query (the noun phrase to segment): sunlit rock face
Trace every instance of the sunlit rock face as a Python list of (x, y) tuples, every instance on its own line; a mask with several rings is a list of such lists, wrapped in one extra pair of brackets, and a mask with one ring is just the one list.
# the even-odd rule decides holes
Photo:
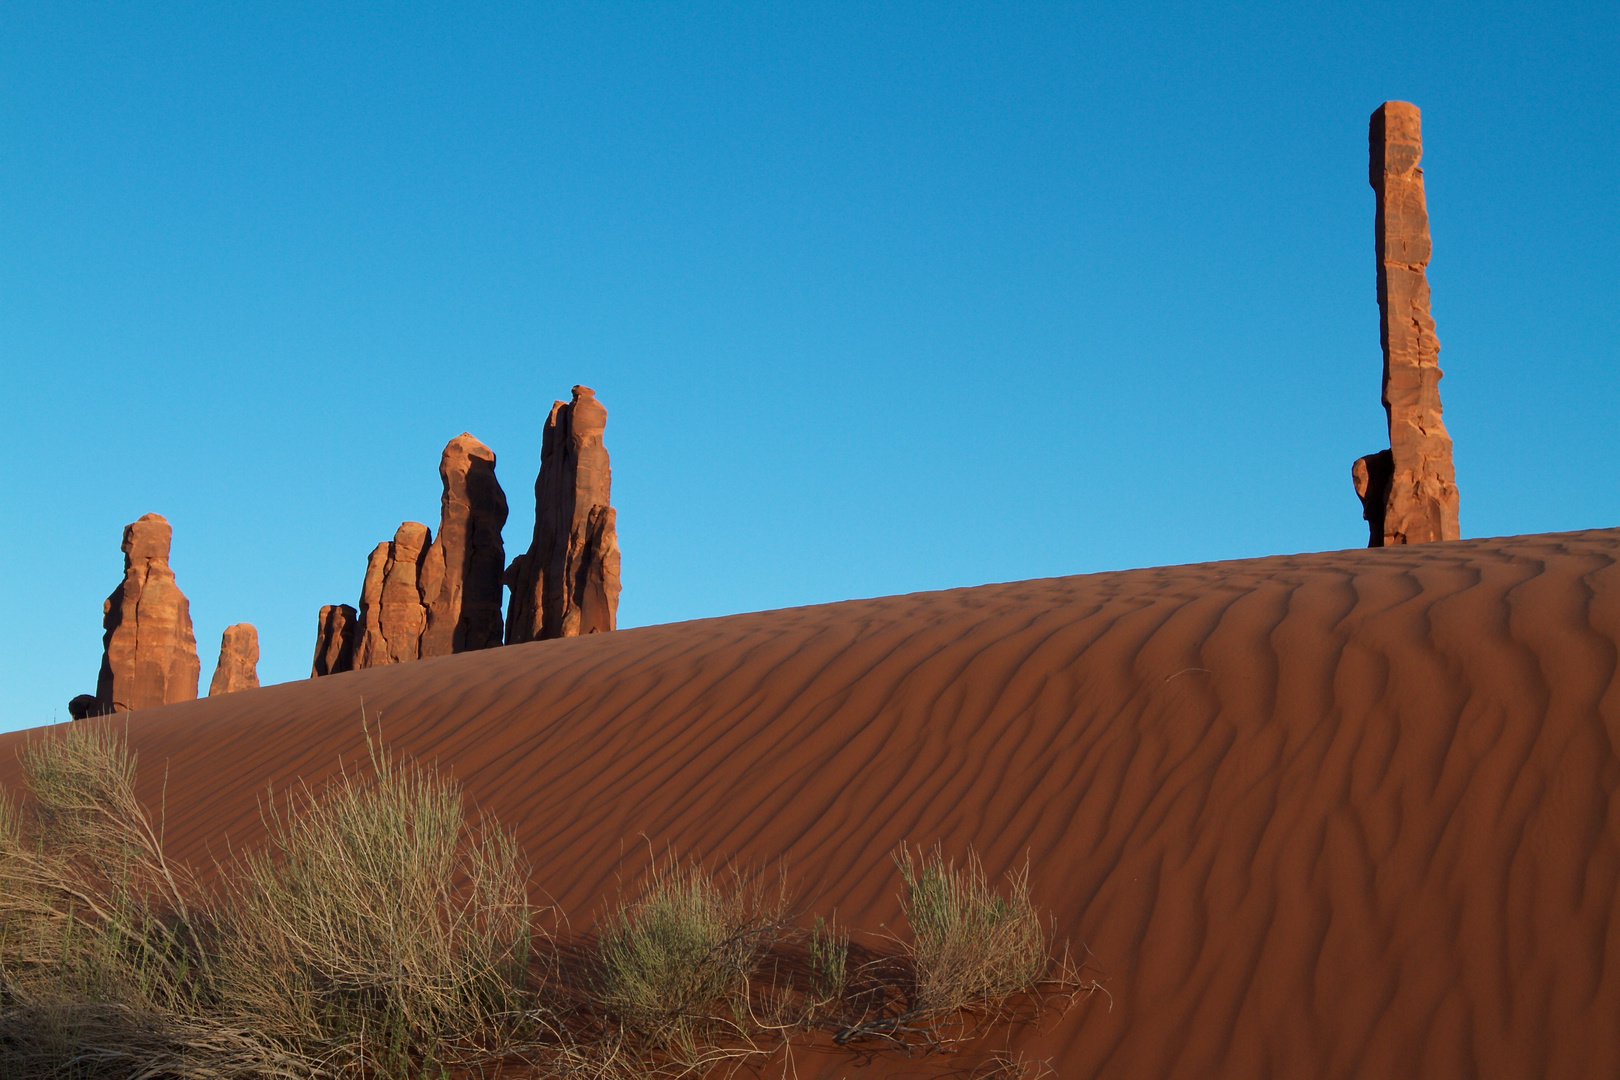
[(1430, 292), (1426, 277), (1431, 248), (1421, 161), (1422, 149), (1420, 112), (1414, 104), (1391, 100), (1374, 112), (1369, 127), (1370, 181), (1376, 196), (1375, 233), (1378, 299), (1384, 360), (1382, 397), (1388, 420), (1390, 449), (1356, 460), (1352, 476), (1370, 530), (1369, 547), (1459, 539), (1459, 499), (1452, 458), (1452, 442), (1441, 417), (1439, 344), (1430, 312)]
[(150, 512), (125, 528), (122, 542), (125, 578), (104, 603), (104, 653), (95, 694), (104, 712), (122, 712), (197, 698), (200, 669), (187, 597), (179, 590), (169, 560), (172, 531), (165, 517)]

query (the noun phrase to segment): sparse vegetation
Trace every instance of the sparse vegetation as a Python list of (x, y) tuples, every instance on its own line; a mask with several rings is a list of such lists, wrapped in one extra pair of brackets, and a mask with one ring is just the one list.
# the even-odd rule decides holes
[(488, 818), (470, 822), (458, 786), (433, 768), (394, 760), (374, 744), (364, 769), (342, 768), (331, 783), (264, 798), (265, 843), (219, 864), (206, 885), (163, 854), (162, 826), (136, 796), (134, 760), (119, 729), (106, 722), (79, 722), (30, 744), (21, 757), (27, 790), (17, 803), (0, 792), (0, 1073), (6, 1080), (132, 1078), (552, 1076), (593, 1080), (694, 1076), (726, 1063), (757, 1062), (794, 1044), (849, 1045), (914, 1054), (946, 1047), (1013, 1015), (1005, 1002), (1041, 984), (1067, 998), (1083, 988), (1065, 962), (1051, 974), (1050, 939), (1029, 899), (1027, 866), (998, 894), (971, 852), (960, 870), (936, 849), (914, 859), (908, 847), (896, 852), (911, 936), (896, 948), (853, 945), (848, 929), (819, 917), (800, 930), (783, 877), (665, 857), (605, 916), (597, 934), (560, 940), (542, 931), (529, 899), (530, 873), (513, 836)]
[(732, 1027), (748, 1012), (750, 983), (762, 959), (785, 929), (785, 894), (768, 897), (760, 881), (735, 870), (719, 877), (699, 865), (672, 861), (654, 865), (637, 898), (618, 907), (597, 943), (600, 1002), (620, 1023), (650, 1046), (696, 1057), (700, 1040), (717, 1026)]
[(813, 1011), (843, 999), (848, 983), (849, 934), (837, 928), (836, 919), (824, 921), (818, 914), (811, 929), (807, 951), (812, 981)]
[(909, 846), (900, 847), (894, 857), (905, 886), (904, 908), (912, 933), (909, 949), (915, 971), (917, 1008), (924, 1012), (942, 1013), (954, 1011), (976, 1001), (998, 999), (1040, 982), (1050, 965), (1051, 942), (1028, 892), (1028, 865), (1009, 875), (1007, 896), (997, 892), (988, 881), (978, 856), (970, 851), (961, 869), (946, 859), (938, 846), (914, 860)]
[(232, 1022), (252, 1027), (280, 1050), (327, 1063), (354, 1063), (381, 1075), (400, 1076), (499, 1055), (521, 1040), (532, 929), (527, 891), (530, 874), (513, 837), (486, 819), (469, 829), (460, 791), (453, 782), (414, 763), (396, 763), (373, 747), (371, 777), (361, 780), (344, 773), (318, 792), (303, 787), (280, 800), (266, 799), (267, 846), (235, 859), (220, 876), (217, 1011)]

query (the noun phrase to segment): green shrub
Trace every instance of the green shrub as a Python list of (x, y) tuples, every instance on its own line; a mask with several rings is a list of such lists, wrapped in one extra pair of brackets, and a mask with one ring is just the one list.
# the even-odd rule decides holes
[(1029, 896), (1028, 865), (1008, 875), (1008, 895), (1000, 895), (988, 882), (977, 854), (970, 851), (962, 868), (944, 858), (939, 846), (915, 859), (907, 845), (893, 855), (905, 886), (904, 910), (913, 935), (909, 948), (915, 971), (915, 1005), (921, 1013), (951, 1012), (976, 1001), (995, 1000), (1036, 985), (1048, 971), (1051, 941)]
[(750, 980), (783, 928), (783, 905), (763, 888), (760, 881), (736, 871), (717, 877), (699, 864), (671, 860), (652, 866), (638, 897), (615, 910), (599, 937), (597, 962), (601, 1004), (631, 1033), (656, 1048), (695, 1055), (701, 1036), (742, 1030), (741, 1020), (748, 1012)]
[(818, 1012), (844, 997), (848, 981), (848, 964), (849, 934), (837, 928), (836, 921), (826, 921), (816, 916), (806, 950), (810, 968), (813, 1009)]

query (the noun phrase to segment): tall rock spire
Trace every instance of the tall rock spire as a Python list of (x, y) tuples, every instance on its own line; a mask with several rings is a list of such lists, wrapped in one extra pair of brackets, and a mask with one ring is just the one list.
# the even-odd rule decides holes
[(443, 452), (439, 469), (443, 486), (440, 526), (422, 565), (421, 590), (427, 618), (420, 651), (422, 658), (497, 646), (502, 643), (502, 578), (506, 560), (501, 532), (509, 513), (506, 499), (495, 475), (496, 454), (479, 440), (465, 432), (450, 441)]
[(1459, 539), (1459, 501), (1452, 458), (1452, 443), (1441, 417), (1439, 345), (1430, 311), (1430, 293), (1425, 271), (1431, 252), (1423, 175), (1420, 111), (1409, 102), (1389, 101), (1372, 113), (1369, 129), (1369, 178), (1376, 197), (1375, 234), (1377, 289), (1384, 361), (1382, 397), (1388, 420), (1390, 449), (1356, 460), (1352, 477), (1369, 526), (1369, 547)]
[(126, 527), (123, 534), (124, 580), (104, 604), (104, 652), (95, 696), (105, 712), (122, 712), (197, 698), (200, 667), (187, 599), (179, 589), (168, 561), (172, 535), (170, 524), (159, 514), (149, 513)]
[(620, 558), (616, 535), (616, 512), (610, 504), (611, 468), (603, 437), (608, 415), (590, 387), (574, 386), (571, 402), (554, 402), (544, 430), (540, 470), (535, 486), (536, 516), (531, 547), (506, 569), (506, 583), (511, 590), (505, 640), (509, 644), (614, 630), (620, 587)]

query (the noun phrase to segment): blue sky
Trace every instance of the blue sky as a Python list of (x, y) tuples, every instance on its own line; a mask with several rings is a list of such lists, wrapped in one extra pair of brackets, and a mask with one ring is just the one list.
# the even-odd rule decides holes
[(437, 523), (439, 449), (464, 429), (492, 445), (511, 504), (508, 555), (526, 547), (543, 417), (574, 382), (592, 385), (608, 408), (629, 626), (855, 597), (1138, 566), (1359, 546), (1366, 537), (1348, 475), (1353, 458), (1384, 446), (1366, 152), (1367, 114), (1390, 97), (1422, 107), (1435, 254), (1430, 271), (1466, 537), (1620, 524), (1620, 10), (1611, 4), (961, 5), (125, 5), (16, 2), (0, 7), (0, 403), (11, 456), (0, 505), (0, 729), (64, 720), (66, 699), (95, 687), (102, 601), (121, 578), (121, 526), (150, 510), (174, 523), (173, 567), (192, 604), (206, 686), (225, 624), (256, 623), (267, 683), (307, 676), (319, 605), (356, 601), (367, 551), (406, 518)]

